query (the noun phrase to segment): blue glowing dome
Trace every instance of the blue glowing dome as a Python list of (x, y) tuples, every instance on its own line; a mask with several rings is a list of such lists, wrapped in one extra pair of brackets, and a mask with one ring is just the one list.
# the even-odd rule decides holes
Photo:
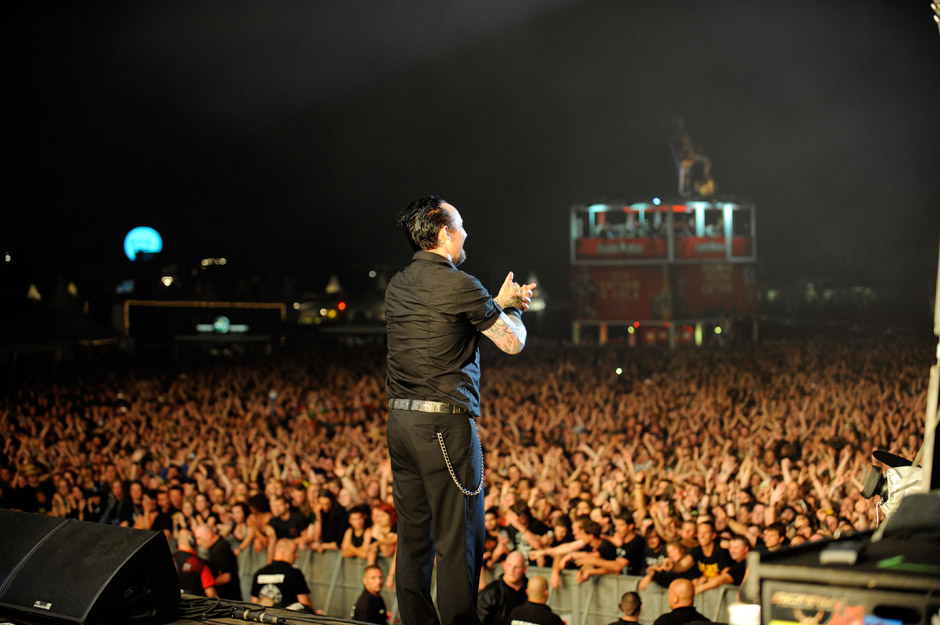
[(133, 262), (139, 253), (150, 254), (159, 253), (162, 249), (163, 245), (162, 238), (156, 230), (150, 227), (139, 226), (130, 230), (125, 237), (124, 242), (124, 251), (127, 257)]

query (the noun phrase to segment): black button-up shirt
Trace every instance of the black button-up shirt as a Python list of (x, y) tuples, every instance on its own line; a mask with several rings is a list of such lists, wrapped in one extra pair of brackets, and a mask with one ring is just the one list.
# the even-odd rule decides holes
[(386, 292), (385, 305), (388, 350), (387, 367), (387, 392), (389, 398), (441, 401), (464, 408), (474, 418), (480, 414), (480, 369), (478, 344), (481, 332), (491, 327), (499, 317), (501, 310), (487, 291), (476, 278), (458, 269), (443, 256), (431, 252), (419, 251), (414, 254), (411, 264), (396, 274), (390, 281)]

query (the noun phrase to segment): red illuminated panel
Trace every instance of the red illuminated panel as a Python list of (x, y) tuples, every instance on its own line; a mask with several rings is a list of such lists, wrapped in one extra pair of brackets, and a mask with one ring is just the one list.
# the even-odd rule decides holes
[(676, 318), (690, 318), (745, 315), (755, 314), (757, 309), (756, 286), (756, 273), (753, 265), (714, 263), (678, 266), (672, 268), (672, 288), (675, 295), (675, 310)]
[(628, 321), (670, 318), (669, 301), (671, 297), (668, 289), (664, 291), (663, 269), (658, 267), (582, 267), (574, 269), (572, 285), (575, 301), (574, 318), (579, 320)]
[[(705, 259), (726, 258), (725, 239), (722, 237), (680, 237), (675, 240), (676, 252), (676, 258), (683, 259), (690, 259), (694, 258)], [(732, 237), (732, 257), (746, 257), (751, 255), (751, 237)]]
[(755, 269), (753, 265), (718, 263), (707, 263), (699, 265), (670, 266), (666, 271), (661, 267), (579, 267), (572, 270), (572, 290), (575, 300), (574, 319), (584, 321), (632, 322), (639, 320), (666, 320), (751, 315), (757, 312)]
[(584, 238), (576, 240), (576, 259), (631, 259), (654, 258), (665, 258), (667, 254), (666, 240), (662, 238), (646, 237), (642, 238)]

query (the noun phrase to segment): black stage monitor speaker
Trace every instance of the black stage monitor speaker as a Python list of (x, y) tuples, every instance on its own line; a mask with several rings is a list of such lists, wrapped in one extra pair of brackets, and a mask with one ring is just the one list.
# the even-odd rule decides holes
[(53, 623), (73, 623), (93, 625), (127, 624), (154, 625), (175, 619), (180, 599), (179, 581), (164, 533), (111, 526), (0, 509), (0, 615), (16, 617), (20, 620)]

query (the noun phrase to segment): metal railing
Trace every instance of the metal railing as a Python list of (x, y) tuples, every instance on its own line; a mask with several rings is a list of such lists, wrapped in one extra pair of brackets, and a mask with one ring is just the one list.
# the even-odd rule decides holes
[[(594, 576), (581, 585), (575, 582), (573, 572), (562, 572), (562, 587), (550, 591), (548, 605), (569, 625), (607, 625), (621, 617), (618, 606), (620, 598), (624, 592), (637, 590), (641, 577), (617, 575)], [(362, 580), (365, 562), (358, 558), (344, 558), (336, 551), (318, 554), (303, 550), (294, 565), (303, 572), (311, 591), (311, 600), (316, 608), (331, 616), (349, 617), (355, 603), (363, 589)], [(727, 622), (727, 606), (736, 599), (738, 589), (734, 586), (725, 586), (696, 595), (695, 608), (713, 621)], [(645, 591), (639, 591), (643, 604), (640, 621), (644, 625), (648, 625), (662, 613), (669, 611), (665, 589), (652, 583)], [(249, 600), (253, 572), (266, 564), (266, 555), (249, 550), (239, 555), (240, 575), (244, 599)], [(397, 616), (397, 600), (394, 592), (382, 591), (393, 624)], [(529, 567), (527, 575), (550, 576), (550, 569)], [(380, 559), (379, 564), (387, 575), (391, 563), (390, 559)], [(502, 571), (488, 572), (488, 581), (496, 579)]]

